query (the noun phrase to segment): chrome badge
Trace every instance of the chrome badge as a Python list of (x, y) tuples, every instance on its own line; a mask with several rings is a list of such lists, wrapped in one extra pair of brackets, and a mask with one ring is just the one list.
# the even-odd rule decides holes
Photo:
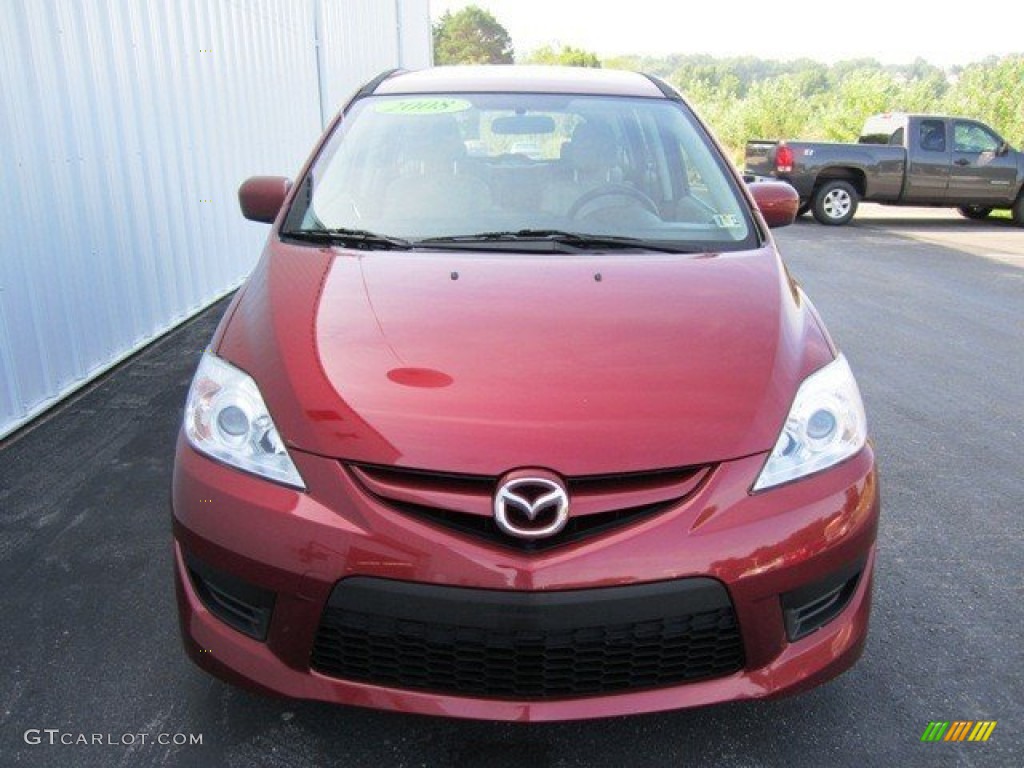
[(518, 472), (502, 481), (494, 498), (494, 518), (499, 528), (508, 535), (525, 539), (537, 539), (549, 537), (556, 534), (564, 528), (569, 519), (569, 499), (564, 483), (551, 476), (537, 476), (528, 472)]

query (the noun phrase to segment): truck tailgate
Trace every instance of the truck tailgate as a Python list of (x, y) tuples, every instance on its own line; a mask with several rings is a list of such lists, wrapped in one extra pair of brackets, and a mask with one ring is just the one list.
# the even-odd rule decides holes
[(779, 142), (770, 140), (754, 140), (746, 142), (745, 161), (745, 173), (761, 176), (769, 176), (775, 169), (775, 153)]

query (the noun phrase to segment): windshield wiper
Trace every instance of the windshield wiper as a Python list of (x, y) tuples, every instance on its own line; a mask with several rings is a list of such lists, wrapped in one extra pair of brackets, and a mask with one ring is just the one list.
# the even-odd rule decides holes
[(523, 229), (506, 231), (485, 232), (473, 234), (426, 238), (415, 241), (415, 245), (459, 246), (483, 243), (511, 243), (523, 241), (533, 242), (544, 241), (568, 246), (577, 249), (595, 248), (608, 249), (634, 249), (676, 253), (685, 253), (694, 252), (693, 248), (664, 241), (648, 240), (634, 237), (603, 235), (552, 229)]
[(335, 228), (318, 228), (314, 229), (294, 229), (281, 232), (281, 236), (320, 243), (339, 244), (355, 248), (401, 249), (407, 250), (413, 248), (413, 243), (408, 240), (401, 238), (359, 229)]

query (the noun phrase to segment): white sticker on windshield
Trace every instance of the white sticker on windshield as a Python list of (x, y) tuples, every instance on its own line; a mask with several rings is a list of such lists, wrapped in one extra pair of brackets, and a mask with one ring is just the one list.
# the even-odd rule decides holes
[(727, 229), (736, 228), (742, 226), (738, 216), (734, 214), (715, 214), (713, 218), (717, 227)]

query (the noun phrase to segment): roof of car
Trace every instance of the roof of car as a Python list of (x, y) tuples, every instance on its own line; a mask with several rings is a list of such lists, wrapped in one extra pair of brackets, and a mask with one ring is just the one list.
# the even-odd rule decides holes
[(449, 66), (397, 73), (382, 81), (373, 92), (377, 94), (400, 94), (456, 92), (495, 92), (562, 93), (665, 98), (664, 94), (656, 83), (643, 74), (627, 71), (572, 67), (538, 66)]

